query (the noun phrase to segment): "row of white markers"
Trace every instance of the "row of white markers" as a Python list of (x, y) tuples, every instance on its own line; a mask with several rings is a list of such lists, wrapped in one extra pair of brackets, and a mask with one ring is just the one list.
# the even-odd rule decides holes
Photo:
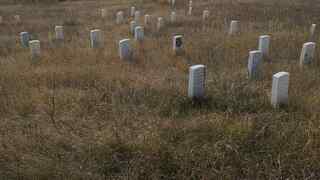
[[(270, 35), (264, 35), (259, 37), (259, 46), (258, 50), (250, 51), (248, 61), (248, 73), (249, 79), (259, 79), (262, 73), (261, 64), (264, 56), (268, 56), (269, 51), (270, 39)], [(205, 95), (206, 67), (203, 65), (195, 65), (190, 67), (189, 72), (188, 96), (192, 98), (202, 99)], [(287, 72), (278, 72), (273, 77), (271, 103), (274, 107), (279, 107), (279, 105), (288, 103), (289, 73)], [(40, 40), (35, 40), (29, 41), (29, 36), (28, 32), (21, 32), (20, 37), (21, 43), (23, 47), (30, 47), (32, 58), (36, 58), (40, 57)], [(134, 16), (135, 21), (131, 21), (130, 26), (130, 30), (134, 35), (136, 41), (143, 41), (144, 37), (144, 31), (142, 26), (137, 26), (137, 22), (140, 16), (140, 11), (135, 11), (135, 7), (131, 7), (131, 15)], [(300, 58), (300, 65), (308, 64), (311, 63), (314, 56), (315, 46), (315, 42), (308, 42), (303, 45)], [(130, 45), (130, 39), (124, 39), (119, 41), (119, 55), (120, 59), (130, 60), (132, 57), (132, 51)], [(101, 30), (98, 29), (90, 31), (90, 46), (93, 48), (99, 48), (103, 46), (103, 39)], [(176, 54), (183, 49), (182, 42), (183, 36), (179, 35), (173, 36), (173, 49)], [(55, 35), (57, 40), (64, 40), (63, 26), (55, 26)], [(239, 21), (232, 21), (230, 25), (229, 34), (233, 34), (239, 32)], [(150, 15), (145, 15), (145, 25), (150, 24)], [(121, 14), (121, 23), (123, 20), (123, 12), (117, 12), (117, 23), (119, 23), (119, 14)], [(311, 37), (314, 34), (316, 25), (314, 23), (311, 27)], [(158, 26), (163, 24), (163, 18), (158, 18)], [(175, 21), (175, 13), (171, 13), (171, 21)], [(206, 9), (204, 12), (204, 17), (205, 19), (209, 13)], [(104, 16), (105, 12), (103, 9), (100, 14)]]

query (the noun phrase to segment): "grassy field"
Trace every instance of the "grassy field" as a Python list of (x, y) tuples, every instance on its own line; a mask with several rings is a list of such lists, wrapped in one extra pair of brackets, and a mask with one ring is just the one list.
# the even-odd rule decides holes
[[(319, 1), (287, 0), (193, 0), (193, 16), (186, 16), (187, 1), (177, 0), (178, 21), (173, 24), (168, 22), (171, 10), (166, 1), (92, 0), (56, 2), (27, 4), (28, 0), (0, 0), (0, 16), (4, 17), (0, 28), (0, 179), (140, 179), (249, 179), (320, 179), (320, 74), (319, 49), (312, 64), (303, 68), (299, 68), (299, 58), (302, 44), (308, 42), (310, 25), (320, 21)], [(133, 42), (134, 50), (134, 61), (130, 63), (120, 60), (118, 56), (118, 41), (125, 38), (134, 38), (129, 33), (129, 9), (134, 4), (142, 13), (152, 15), (152, 25), (145, 28), (145, 41), (141, 44)], [(271, 35), (270, 56), (263, 62), (263, 78), (258, 81), (250, 81), (247, 77), (248, 51), (257, 49), (259, 35)], [(188, 68), (195, 64), (207, 65), (206, 99), (201, 102), (193, 102), (187, 98)], [(281, 71), (290, 72), (289, 106), (274, 110), (270, 104), (272, 75)], [(38, 62), (31, 61), (29, 49), (21, 48), (18, 34), (23, 31), (31, 32), (32, 38), (41, 40), (42, 56)], [(101, 49), (90, 49), (89, 44), (89, 30), (100, 28), (104, 34), (105, 47)], [(174, 34), (184, 34), (185, 53), (179, 57), (172, 53), (172, 38)], [(55, 25), (64, 25), (66, 38), (63, 47), (58, 46), (53, 37)], [(235, 19), (241, 22), (241, 34), (234, 36), (227, 36), (230, 21)], [(160, 15), (166, 19), (165, 28), (160, 32), (156, 32), (156, 20)], [(115, 25), (115, 13), (124, 10), (126, 23)], [(203, 9), (210, 9), (210, 18), (204, 23), (201, 18)], [(99, 8), (108, 9), (107, 17), (103, 19), (99, 14)], [(22, 22), (17, 24), (12, 17), (16, 14), (20, 14)], [(315, 42), (320, 42), (317, 30)]]

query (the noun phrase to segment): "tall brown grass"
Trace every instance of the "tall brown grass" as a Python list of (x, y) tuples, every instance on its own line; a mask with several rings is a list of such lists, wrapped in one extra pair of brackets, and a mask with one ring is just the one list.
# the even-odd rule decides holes
[[(320, 179), (320, 71), (318, 50), (313, 64), (302, 69), (298, 65), (299, 54), (303, 43), (308, 40), (308, 29), (312, 23), (318, 23), (320, 15), (317, 5), (298, 0), (274, 1), (242, 0), (194, 1), (194, 16), (186, 17), (186, 2), (177, 0), (178, 23), (174, 24), (167, 23), (165, 29), (160, 33), (155, 30), (156, 16), (164, 16), (168, 23), (170, 8), (166, 3), (154, 1), (69, 1), (48, 5), (41, 4), (23, 5), (0, 5), (0, 15), (5, 18), (0, 30), (0, 179)], [(130, 6), (135, 4), (144, 13), (153, 14), (153, 25), (145, 29), (146, 38), (143, 44), (131, 43), (134, 47), (134, 61), (130, 63), (119, 60), (117, 52), (117, 43), (120, 39), (129, 37), (129, 17), (124, 25), (116, 26), (114, 17), (117, 10), (123, 10), (127, 18)], [(263, 64), (263, 80), (253, 82), (248, 80), (246, 68), (249, 50), (257, 49), (258, 36), (268, 34), (272, 36), (270, 56)], [(207, 85), (205, 101), (196, 103), (187, 98), (188, 66), (199, 63), (207, 65)], [(290, 71), (290, 101), (288, 106), (275, 110), (270, 105), (270, 98), (272, 75), (280, 71)], [(42, 44), (42, 56), (38, 62), (31, 61), (29, 51), (20, 47), (18, 37), (20, 31), (30, 31), (33, 39), (39, 39)], [(105, 47), (100, 50), (89, 49), (89, 29), (100, 28), (104, 33)], [(175, 33), (184, 34), (185, 55), (176, 57), (172, 54), (171, 39)], [(54, 25), (64, 25), (66, 39), (62, 48), (47, 37), (54, 32)], [(241, 35), (228, 37), (227, 29), (232, 18), (241, 21)], [(207, 23), (201, 20), (202, 10), (210, 9), (210, 18)], [(98, 13), (98, 8), (108, 9), (108, 18), (102, 19)], [(19, 24), (12, 22), (12, 16), (19, 13), (23, 22)]]

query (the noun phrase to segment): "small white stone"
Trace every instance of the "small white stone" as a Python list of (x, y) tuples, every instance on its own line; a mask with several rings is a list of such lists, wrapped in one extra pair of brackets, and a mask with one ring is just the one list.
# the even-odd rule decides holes
[(189, 73), (188, 92), (188, 97), (191, 98), (203, 98), (205, 93), (205, 89), (206, 71), (206, 67), (203, 65), (194, 65), (189, 68)]
[(175, 53), (177, 53), (183, 49), (183, 36), (181, 35), (177, 35), (173, 37), (173, 49)]
[(145, 25), (149, 25), (150, 23), (150, 18), (151, 18), (149, 14), (146, 14), (144, 17), (144, 23)]
[(40, 45), (40, 41), (38, 40), (31, 40), (33, 41), (29, 41), (29, 46), (31, 54), (31, 56), (33, 59), (36, 58), (40, 57), (41, 52)]
[(176, 22), (176, 12), (171, 12), (170, 19), (171, 23), (172, 23)]
[(240, 29), (239, 25), (239, 21), (233, 20), (232, 20), (230, 24), (229, 35), (233, 35), (239, 33)]
[(157, 28), (158, 32), (159, 31), (163, 28), (164, 24), (164, 21), (162, 17), (158, 17)]
[(140, 11), (135, 11), (134, 17), (134, 21), (136, 21), (138, 23), (140, 20), (140, 15), (141, 15)]
[(119, 11), (116, 16), (116, 24), (122, 24), (124, 20), (124, 18), (123, 11)]
[(101, 10), (101, 17), (104, 18), (107, 16), (107, 10), (103, 8)]
[(310, 28), (310, 40), (313, 40), (315, 35), (316, 25), (317, 24), (312, 24)]
[(289, 79), (289, 73), (287, 72), (280, 72), (273, 75), (272, 87), (271, 100), (271, 105), (276, 108), (283, 104), (288, 104), (288, 97)]
[(204, 10), (203, 13), (202, 18), (204, 21), (208, 19), (209, 17), (209, 10)]
[(248, 61), (248, 73), (249, 79), (257, 79), (261, 77), (261, 70), (262, 56), (262, 52), (260, 50), (256, 50), (254, 51), (250, 51)]
[(193, 15), (192, 14), (192, 6), (189, 6), (188, 13), (189, 16)]
[(119, 53), (120, 59), (126, 60), (130, 60), (132, 55), (131, 50), (130, 43), (130, 39), (122, 39), (124, 40), (120, 40), (119, 43)]
[(316, 44), (313, 42), (306, 42), (308, 43), (304, 43), (301, 51), (300, 60), (300, 65), (309, 64), (311, 63), (314, 57), (315, 48)]
[(20, 23), (21, 21), (20, 15), (15, 15), (14, 18), (16, 23)]
[(134, 34), (135, 30), (135, 29), (137, 25), (136, 21), (131, 21), (130, 24), (130, 33), (133, 34)]
[(133, 17), (134, 17), (136, 10), (137, 9), (133, 6), (131, 7), (130, 16)]
[(20, 34), (20, 38), (21, 46), (25, 48), (29, 47), (29, 45), (30, 37), (28, 32), (21, 32)]
[(270, 36), (268, 35), (263, 35), (259, 37), (259, 49), (262, 53), (264, 56), (268, 56), (269, 52), (270, 38)]
[(136, 28), (135, 26), (135, 30), (134, 37), (135, 35), (135, 40), (139, 41), (143, 41), (144, 37), (144, 31), (143, 27), (139, 26), (137, 26)]
[(64, 38), (64, 33), (63, 26), (56, 26), (55, 29), (55, 35), (57, 40), (63, 40)]
[(102, 37), (102, 33), (101, 30), (97, 29), (93, 30), (91, 30), (90, 33), (90, 44), (91, 48), (101, 48), (103, 45)]

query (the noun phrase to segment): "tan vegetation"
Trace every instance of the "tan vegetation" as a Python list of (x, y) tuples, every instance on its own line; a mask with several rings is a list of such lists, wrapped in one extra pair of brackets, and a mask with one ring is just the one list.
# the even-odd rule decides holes
[[(320, 11), (316, 1), (288, 0), (216, 0), (212, 1), (194, 0), (194, 16), (186, 17), (187, 1), (177, 0), (178, 23), (168, 24), (170, 8), (165, 2), (153, 1), (106, 0), (102, 1), (70, 1), (47, 4), (42, 3), (22, 4), (1, 0), (0, 13), (4, 20), (0, 28), (0, 179), (210, 179), (320, 179), (320, 77), (319, 52), (316, 48), (316, 58), (313, 64), (304, 68), (299, 68), (299, 57), (302, 44), (308, 41), (309, 28), (312, 23), (319, 23)], [(134, 61), (130, 63), (122, 61), (118, 58), (117, 41), (129, 37), (129, 7), (135, 4), (139, 10), (152, 15), (152, 26), (145, 30), (146, 38), (143, 44), (134, 44)], [(257, 49), (258, 36), (264, 34), (271, 35), (270, 57), (263, 63), (263, 80), (250, 82), (247, 78), (247, 61), (249, 50)], [(188, 69), (191, 64), (207, 64), (207, 87), (205, 102), (193, 102), (187, 98)], [(272, 75), (280, 71), (290, 71), (289, 106), (274, 110), (270, 104), (270, 98)], [(42, 56), (38, 62), (31, 61), (29, 50), (20, 47), (18, 34), (23, 31), (31, 32), (32, 38), (41, 40)], [(105, 48), (99, 50), (89, 49), (89, 31), (96, 28), (104, 31)], [(171, 38), (175, 33), (184, 34), (185, 54), (175, 57), (171, 49)], [(52, 38), (55, 25), (64, 25), (66, 41), (63, 48), (59, 47)], [(229, 22), (234, 19), (240, 20), (242, 33), (238, 36), (227, 37)], [(158, 34), (155, 29), (157, 16), (163, 16), (167, 22), (164, 30)], [(115, 13), (120, 10), (125, 11), (126, 23), (119, 26), (115, 25)], [(207, 23), (201, 20), (202, 10), (210, 9), (210, 17)], [(108, 16), (104, 19), (99, 16), (99, 8), (107, 8)], [(15, 23), (12, 18), (16, 14), (20, 14), (22, 23)], [(315, 42), (319, 42), (318, 35)]]

